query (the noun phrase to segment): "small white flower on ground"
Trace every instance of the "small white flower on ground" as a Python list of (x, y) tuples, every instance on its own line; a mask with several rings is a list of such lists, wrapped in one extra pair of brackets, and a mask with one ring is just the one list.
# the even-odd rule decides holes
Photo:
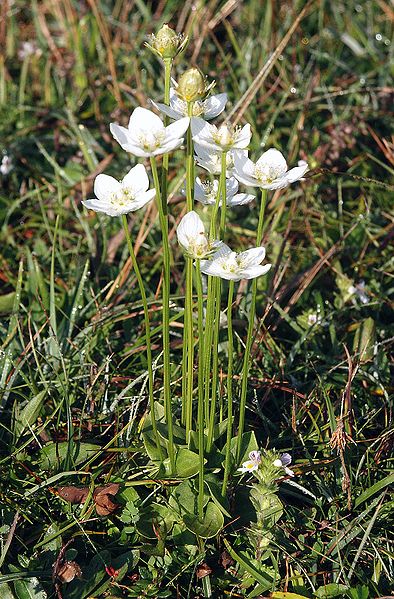
[[(198, 176), (195, 181), (194, 194), (195, 199), (205, 205), (214, 205), (218, 194), (219, 182), (218, 180), (202, 182)], [(247, 204), (256, 198), (254, 195), (243, 193), (237, 193), (239, 185), (237, 180), (233, 177), (226, 180), (226, 205), (231, 207), (234, 206)], [(222, 205), (221, 199), (219, 205)]]
[(182, 218), (177, 229), (177, 235), (179, 243), (187, 255), (195, 259), (200, 259), (206, 257), (213, 251), (218, 249), (222, 244), (222, 242), (217, 240), (211, 241), (206, 237), (204, 225), (202, 221), (195, 211), (190, 211)]
[(284, 453), (278, 459), (274, 460), (273, 465), (278, 468), (283, 468), (285, 472), (287, 475), (292, 477), (294, 476), (294, 472), (289, 468), (288, 467), (291, 463), (292, 462), (292, 458), (290, 454), (286, 453)]
[(141, 107), (137, 107), (133, 112), (129, 120), (128, 128), (112, 123), (111, 122), (110, 129), (113, 136), (123, 149), (130, 153), (140, 157), (149, 157), (167, 153), (179, 147), (183, 142), (183, 137), (189, 125), (190, 118), (185, 117), (180, 119), (166, 127), (158, 116), (151, 111)]
[(94, 192), (97, 199), (91, 199), (82, 202), (85, 207), (89, 209), (104, 213), (110, 216), (119, 216), (137, 210), (142, 207), (154, 198), (156, 193), (154, 189), (149, 189), (149, 179), (145, 168), (142, 164), (138, 164), (129, 171), (122, 181), (118, 181), (111, 176), (101, 174), (96, 177), (94, 184)]
[(194, 142), (211, 150), (218, 152), (228, 151), (232, 149), (244, 149), (248, 147), (252, 135), (251, 128), (249, 124), (244, 125), (244, 127), (232, 127), (223, 123), (219, 128), (197, 117), (191, 121), (192, 134)]
[(308, 315), (308, 325), (311, 326), (312, 326), (318, 322), (318, 316), (316, 313), (312, 313)]
[(266, 251), (264, 247), (253, 248), (238, 254), (234, 252), (227, 246), (224, 243), (221, 248), (214, 254), (211, 260), (201, 260), (201, 271), (210, 276), (216, 276), (228, 280), (238, 281), (242, 279), (251, 279), (266, 274), (270, 269), (272, 265), (268, 264), (264, 266), (260, 263), (264, 260)]
[[(227, 102), (227, 94), (225, 93), (213, 95), (204, 100), (198, 100), (193, 103), (192, 110), (192, 120), (196, 117), (202, 117), (203, 119), (210, 120), (222, 113)], [(167, 116), (173, 119), (177, 120), (188, 116), (188, 107), (187, 102), (181, 99), (178, 95), (175, 88), (170, 88), (170, 105), (168, 106), (162, 103), (158, 103), (151, 101), (154, 107)]]
[[(213, 175), (221, 175), (221, 151), (209, 149), (197, 143), (194, 143), (195, 157), (197, 164)], [(238, 154), (247, 158), (247, 150), (229, 150), (226, 155), (226, 177), (232, 177), (234, 170), (234, 163), (235, 155)]]
[(236, 470), (240, 472), (243, 473), (252, 472), (258, 470), (259, 466), (261, 463), (261, 452), (257, 450), (256, 450), (249, 453), (249, 460), (243, 463), (241, 467)]
[(262, 460), (261, 459), (261, 453), (259, 450), (255, 450), (249, 453), (249, 459), (257, 463), (258, 464), (260, 464)]
[(352, 285), (348, 287), (348, 293), (351, 295), (356, 295), (361, 302), (361, 303), (366, 304), (369, 302), (369, 298), (366, 292), (366, 288), (365, 281), (360, 281), (356, 286)]
[(238, 180), (246, 185), (258, 187), (271, 190), (284, 188), (292, 183), (301, 179), (308, 169), (308, 164), (304, 161), (299, 161), (298, 166), (290, 170), (287, 170), (287, 164), (283, 155), (277, 149), (268, 149), (254, 164), (248, 157), (237, 155), (233, 158), (235, 167), (234, 175)]
[(0, 166), (0, 170), (1, 174), (5, 176), (9, 174), (13, 167), (12, 159), (7, 155), (3, 155)]

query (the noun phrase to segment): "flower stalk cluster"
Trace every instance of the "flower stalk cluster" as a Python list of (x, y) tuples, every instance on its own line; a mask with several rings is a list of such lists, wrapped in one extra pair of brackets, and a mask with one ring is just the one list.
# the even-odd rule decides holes
[[(184, 427), (186, 442), (189, 448), (196, 432), (199, 458), (198, 489), (198, 517), (203, 520), (205, 487), (204, 474), (206, 459), (216, 442), (215, 427), (226, 419), (226, 440), (223, 447), (223, 497), (234, 470), (232, 452), (235, 444), (235, 462), (239, 466), (244, 428), (252, 345), (255, 329), (258, 278), (269, 273), (272, 264), (265, 263), (266, 249), (262, 244), (266, 203), (269, 190), (283, 189), (302, 178), (308, 167), (303, 161), (289, 171), (285, 158), (277, 149), (268, 149), (254, 164), (248, 155), (252, 134), (251, 126), (247, 123), (240, 127), (223, 124), (217, 126), (208, 121), (220, 116), (226, 107), (227, 97), (226, 93), (212, 94), (214, 83), (209, 83), (198, 68), (192, 67), (171, 83), (171, 71), (174, 58), (185, 49), (187, 41), (165, 24), (147, 46), (164, 64), (164, 102), (152, 102), (153, 108), (164, 116), (164, 120), (156, 113), (143, 107), (136, 107), (130, 116), (127, 127), (113, 122), (110, 127), (113, 137), (125, 151), (138, 159), (148, 158), (154, 186), (150, 187), (148, 172), (142, 163), (137, 163), (120, 181), (103, 173), (97, 176), (94, 185), (95, 198), (83, 202), (87, 208), (121, 219), (132, 263), (137, 279), (144, 309), (150, 407), (152, 427), (159, 463), (168, 460), (170, 475), (177, 474), (177, 448), (174, 442), (174, 428), (178, 415), (171, 376), (170, 329), (171, 270), (167, 191), (169, 176), (169, 154), (186, 146), (185, 167), (185, 213), (177, 226), (177, 239), (185, 257), (185, 295), (183, 315), (182, 385), (182, 410), (179, 423)], [(140, 273), (129, 230), (127, 214), (143, 208), (154, 199), (156, 204), (161, 233), (163, 267), (162, 286), (162, 338), (163, 360), (162, 369), (164, 418), (167, 434), (166, 444), (167, 458), (161, 443), (155, 412), (155, 403), (161, 399), (154, 386), (152, 360), (151, 325), (144, 282)], [(257, 198), (246, 190), (239, 190), (240, 185), (261, 188), (261, 196), (255, 246), (250, 248), (234, 248), (227, 245), (229, 214), (239, 206), (250, 204)], [(243, 473), (252, 473), (258, 479), (255, 494), (274, 494), (279, 472), (289, 475), (290, 456), (255, 450), (239, 469)], [(234, 296), (237, 283), (242, 280), (251, 280), (251, 300), (239, 389), (234, 381), (234, 338), (232, 322)], [(222, 293), (227, 288), (226, 322), (227, 352), (226, 385), (219, 385), (219, 333), (223, 316)], [(233, 398), (236, 392), (240, 400), (238, 415), (234, 408)], [(199, 165), (206, 174), (196, 176), (195, 170)], [(233, 443), (235, 422), (238, 428), (237, 440)], [(195, 208), (203, 206), (201, 217)], [(157, 158), (162, 156), (161, 169)]]

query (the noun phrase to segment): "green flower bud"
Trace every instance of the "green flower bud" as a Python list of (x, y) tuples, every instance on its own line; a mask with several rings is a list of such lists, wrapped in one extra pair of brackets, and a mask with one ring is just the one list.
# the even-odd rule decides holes
[(150, 44), (146, 43), (146, 46), (150, 48), (153, 53), (163, 59), (172, 59), (180, 52), (184, 49), (189, 39), (182, 34), (178, 34), (166, 24), (164, 24), (155, 36), (153, 33), (150, 37)]
[(184, 72), (178, 81), (177, 93), (180, 98), (187, 102), (193, 102), (202, 99), (206, 96), (208, 90), (205, 78), (199, 69), (195, 67), (193, 67)]

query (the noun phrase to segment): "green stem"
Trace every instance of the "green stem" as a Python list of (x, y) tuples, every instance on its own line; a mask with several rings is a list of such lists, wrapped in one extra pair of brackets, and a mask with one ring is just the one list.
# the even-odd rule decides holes
[(164, 403), (166, 423), (168, 428), (168, 441), (167, 445), (168, 453), (170, 459), (171, 471), (175, 473), (175, 460), (173, 436), (173, 428), (170, 385), (170, 353), (169, 330), (169, 312), (170, 290), (170, 254), (168, 234), (168, 218), (163, 208), (156, 160), (153, 156), (150, 158), (152, 173), (156, 191), (156, 201), (162, 235), (163, 253), (163, 289), (162, 293), (163, 309), (163, 358), (164, 366), (163, 370), (164, 396)]
[(193, 315), (193, 284), (192, 277), (193, 259), (187, 256), (186, 261), (186, 286), (185, 309), (184, 329), (186, 337), (184, 341), (186, 348), (186, 418), (185, 427), (186, 425), (186, 440), (188, 443), (190, 432), (192, 429), (193, 398), (193, 391), (194, 383), (193, 379), (194, 361), (194, 338)]
[[(167, 214), (167, 193), (168, 179), (169, 157), (169, 153), (163, 155), (161, 177), (161, 194), (164, 213)], [(168, 58), (164, 60), (164, 79), (165, 77), (164, 86), (164, 103), (169, 106), (170, 102), (170, 91), (171, 75), (172, 59)], [(164, 120), (164, 125), (168, 127), (169, 121), (169, 117), (165, 115)]]
[[(204, 389), (205, 417), (209, 423), (208, 428), (207, 453), (209, 453), (212, 447), (214, 419), (210, 419), (210, 407), (209, 400), (210, 396), (211, 374), (211, 358), (212, 352), (208, 350), (205, 353), (204, 358)], [(207, 301), (206, 316), (206, 320), (204, 340), (205, 346), (207, 349), (212, 347), (214, 323), (215, 293), (216, 277), (208, 277)]]
[(151, 340), (150, 321), (146, 294), (143, 281), (136, 258), (130, 236), (127, 219), (127, 215), (122, 215), (122, 222), (124, 231), (132, 264), (138, 283), (143, 306), (145, 325), (146, 350), (147, 354), (148, 377), (149, 399), (152, 427), (161, 461), (163, 459), (162, 450), (158, 433), (155, 412), (153, 388), (153, 366), (151, 344)]
[[(184, 422), (186, 430), (186, 438), (188, 441), (192, 425), (193, 380), (194, 358), (194, 341), (193, 318), (193, 282), (192, 277), (193, 263), (192, 259), (186, 258), (186, 293), (185, 298), (183, 356), (182, 369), (182, 402), (184, 406)], [(191, 128), (190, 124), (187, 133), (186, 177), (186, 196), (187, 212), (193, 210), (194, 170), (193, 143), (191, 133)], [(188, 114), (191, 115), (193, 103), (188, 103)]]
[[(250, 359), (253, 337), (253, 332), (256, 309), (257, 281), (257, 278), (254, 278), (252, 284), (252, 294), (247, 335), (242, 373), (241, 390), (240, 405), (239, 422), (237, 440), (237, 450), (236, 454), (237, 458), (237, 462), (239, 462), (241, 449), (242, 438), (245, 422), (245, 415), (247, 388), (247, 384), (249, 375), (250, 363)], [(262, 242), (264, 218), (267, 195), (267, 190), (262, 190), (262, 192), (259, 219), (257, 231), (256, 246), (260, 246)]]
[(231, 450), (232, 428), (233, 421), (232, 404), (233, 363), (233, 341), (232, 318), (232, 308), (234, 289), (234, 281), (229, 281), (227, 316), (228, 340), (228, 362), (227, 385), (227, 428), (226, 451), (224, 475), (222, 489), (222, 496), (225, 497), (228, 482), (231, 459)]
[[(210, 227), (210, 237), (214, 239), (217, 235), (217, 219), (221, 197), (224, 193), (225, 196), (226, 168), (226, 152), (222, 152), (221, 157), (221, 171), (218, 188), (218, 191), (215, 204), (212, 211)], [(222, 201), (222, 215), (223, 213), (223, 206), (225, 212), (226, 206)], [(225, 214), (223, 218), (225, 219)]]
[(199, 483), (198, 506), (198, 513), (200, 520), (203, 520), (204, 492), (204, 405), (203, 382), (204, 350), (203, 319), (203, 298), (202, 283), (200, 265), (200, 261), (196, 259), (196, 286), (197, 294), (198, 316), (198, 412), (197, 416), (198, 426), (199, 465)]

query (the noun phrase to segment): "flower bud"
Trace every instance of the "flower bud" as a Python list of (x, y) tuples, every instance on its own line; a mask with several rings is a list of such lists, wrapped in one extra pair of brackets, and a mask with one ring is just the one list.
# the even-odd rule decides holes
[(177, 33), (166, 24), (165, 23), (154, 37), (153, 35), (152, 45), (155, 50), (159, 53), (162, 58), (173, 58), (177, 53), (179, 44), (181, 40)]
[(233, 140), (233, 133), (227, 125), (223, 124), (218, 129), (218, 143), (223, 147), (228, 147), (232, 144)]
[(273, 465), (278, 468), (282, 467), (283, 465), (281, 460), (280, 459), (276, 459), (273, 461)]
[(178, 81), (177, 93), (180, 98), (187, 102), (193, 102), (204, 98), (207, 92), (207, 87), (205, 77), (198, 68), (194, 67), (184, 72)]
[(150, 43), (145, 43), (146, 46), (155, 54), (160, 58), (164, 60), (171, 60), (185, 48), (188, 42), (188, 37), (177, 33), (166, 24), (164, 24), (155, 36), (153, 33), (150, 37)]

